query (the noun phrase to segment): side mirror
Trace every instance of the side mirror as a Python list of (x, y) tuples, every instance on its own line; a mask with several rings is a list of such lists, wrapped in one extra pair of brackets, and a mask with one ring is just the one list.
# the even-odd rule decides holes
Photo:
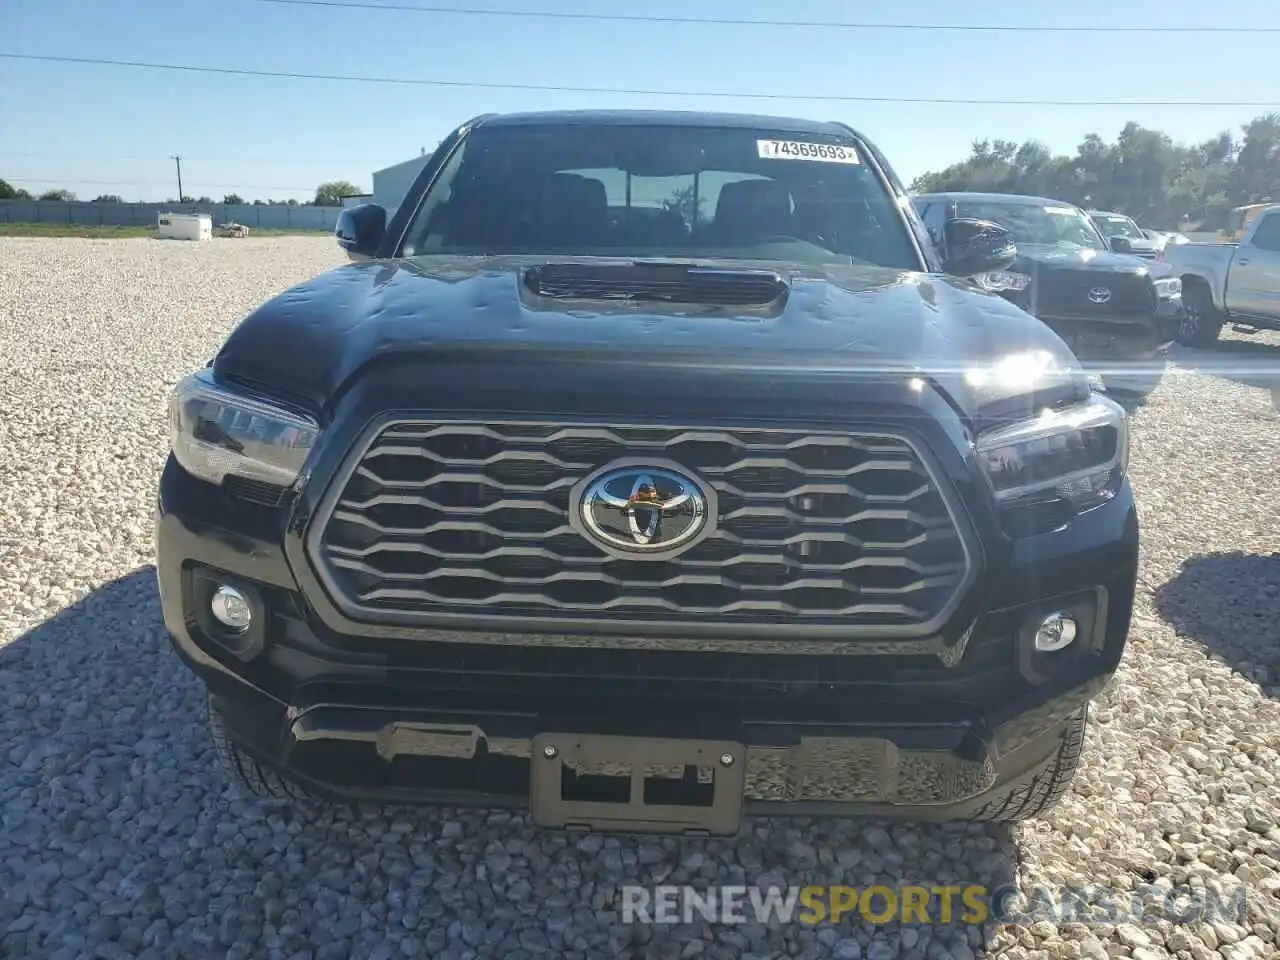
[(944, 240), (946, 251), (945, 272), (954, 276), (966, 278), (989, 272), (1005, 270), (1015, 262), (1017, 250), (1010, 231), (998, 223), (978, 219), (950, 218), (944, 224)]
[(1109, 244), (1112, 251), (1122, 254), (1128, 254), (1133, 252), (1133, 246), (1131, 240), (1125, 236), (1117, 235), (1109, 238)]
[(349, 258), (354, 261), (374, 257), (380, 245), (386, 230), (387, 217), (385, 208), (378, 204), (370, 203), (343, 209), (339, 214), (334, 233), (338, 245), (347, 251)]

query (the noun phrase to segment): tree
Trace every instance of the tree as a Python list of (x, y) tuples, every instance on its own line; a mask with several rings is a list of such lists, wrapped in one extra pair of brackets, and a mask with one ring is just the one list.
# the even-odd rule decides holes
[(14, 187), (10, 184), (2, 179), (0, 179), (0, 200), (26, 200), (31, 198), (30, 193), (24, 189)]
[(119, 204), (124, 202), (120, 195), (108, 194), (102, 194), (95, 198), (92, 202), (97, 203), (112, 203)]
[(244, 199), (237, 194), (233, 193), (225, 195), (222, 202), (226, 205), (242, 205), (245, 203)]
[(76, 202), (76, 196), (72, 191), (64, 189), (57, 189), (55, 190), (49, 190), (39, 195), (38, 199), (44, 201)]
[(705, 213), (706, 197), (696, 197), (696, 187), (692, 183), (686, 186), (675, 189), (669, 197), (662, 201), (663, 208), (667, 211), (677, 213), (690, 226), (696, 225)]
[(343, 197), (358, 195), (363, 192), (349, 181), (333, 181), (324, 183), (317, 187), (313, 204), (319, 206), (341, 206)]
[(987, 191), (1045, 196), (1086, 207), (1110, 209), (1131, 215), (1146, 227), (1175, 228), (1188, 221), (1208, 231), (1224, 226), (1232, 207), (1280, 198), (1280, 113), (1267, 113), (1245, 125), (1240, 143), (1227, 131), (1196, 145), (1176, 145), (1167, 135), (1130, 121), (1110, 144), (1095, 132), (1086, 135), (1071, 155), (1055, 155), (1042, 144), (1031, 141), (1019, 145), (1005, 140), (976, 140), (969, 157), (942, 170), (920, 175), (910, 187), (915, 192), (954, 191)]

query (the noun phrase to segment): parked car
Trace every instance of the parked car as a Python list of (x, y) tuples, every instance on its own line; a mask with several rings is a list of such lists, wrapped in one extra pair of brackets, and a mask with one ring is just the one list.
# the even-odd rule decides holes
[(1019, 252), (1010, 269), (975, 278), (978, 283), (1034, 315), (1060, 335), (1090, 371), (1100, 375), (1108, 390), (1139, 394), (1149, 393), (1163, 376), (1165, 349), (1173, 342), (1181, 315), (1180, 281), (1169, 273), (1128, 255), (1115, 254), (1085, 212), (1073, 205), (1045, 198), (1001, 194), (954, 192), (916, 195), (912, 200), (937, 244), (946, 249), (942, 226), (951, 218), (980, 218), (995, 221), (1011, 231)]
[(1132, 255), (1148, 260), (1154, 260), (1161, 246), (1160, 242), (1151, 240), (1133, 219), (1123, 214), (1105, 211), (1089, 210), (1088, 215), (1104, 238), (1113, 252)]
[(1210, 347), (1218, 340), (1222, 327), (1227, 323), (1244, 332), (1255, 332), (1261, 329), (1280, 330), (1280, 204), (1274, 204), (1254, 212), (1238, 243), (1193, 243), (1167, 246), (1160, 257), (1165, 266), (1180, 278), (1184, 292), (1185, 317), (1178, 330), (1178, 341), (1190, 346)]
[(1105, 688), (1125, 649), (1136, 582), (1139, 526), (1129, 481), (1126, 411), (1091, 387), (1075, 356), (1050, 329), (970, 279), (1008, 270), (1017, 253), (1005, 229), (980, 219), (948, 218), (944, 260), (913, 212), (901, 181), (871, 141), (846, 125), (784, 118), (673, 112), (588, 111), (479, 117), (457, 129), (436, 151), (389, 222), (377, 204), (341, 211), (335, 236), (355, 261), (296, 286), (254, 309), (172, 396), (172, 449), (159, 484), (157, 564), (165, 623), (175, 651), (208, 687), (211, 736), (229, 775), (253, 794), (525, 807), (538, 827), (734, 835), (744, 814), (858, 814), (917, 819), (1017, 820), (1040, 814), (1067, 789), (1079, 761), (1089, 702)]

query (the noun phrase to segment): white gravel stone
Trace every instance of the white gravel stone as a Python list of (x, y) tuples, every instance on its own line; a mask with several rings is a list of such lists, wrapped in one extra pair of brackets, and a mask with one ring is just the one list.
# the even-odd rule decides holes
[[(305, 818), (238, 799), (217, 770), (203, 722), (201, 689), (175, 659), (161, 628), (152, 567), (154, 493), (167, 444), (165, 400), (174, 381), (207, 360), (244, 312), (287, 286), (343, 262), (328, 237), (193, 242), (0, 239), (0, 956), (358, 958), (439, 957), (901, 957), (923, 960), (988, 956), (1249, 960), (1280, 955), (1280, 793), (1274, 786), (1280, 759), (1280, 532), (1275, 506), (1280, 423), (1268, 390), (1280, 377), (1280, 337), (1227, 335), (1217, 351), (1176, 351), (1177, 365), (1134, 417), (1132, 471), (1144, 524), (1141, 573), (1131, 641), (1116, 682), (1097, 704), (1078, 785), (1048, 817), (1017, 830), (800, 821), (755, 823), (734, 843), (539, 836), (522, 816), (481, 811), (330, 811)], [(1247, 895), (1243, 915), (1211, 923), (1098, 925), (1043, 918), (1027, 927), (998, 931), (939, 924), (904, 931), (847, 918), (836, 927), (686, 924), (658, 927), (622, 924), (620, 886), (629, 883), (757, 883), (967, 883), (1140, 888), (1235, 884)]]

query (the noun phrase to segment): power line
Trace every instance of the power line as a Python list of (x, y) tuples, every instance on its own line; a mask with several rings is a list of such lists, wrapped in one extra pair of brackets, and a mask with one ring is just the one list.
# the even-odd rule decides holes
[[(236, 154), (225, 156), (201, 154), (195, 159), (206, 164), (241, 164), (253, 166), (265, 164), (279, 164), (293, 167), (304, 166), (313, 166), (329, 168), (344, 166), (354, 166), (376, 168), (387, 165), (388, 160), (354, 159), (293, 159), (283, 155), (256, 157)], [(0, 148), (0, 158), (51, 159), (70, 157), (80, 158), (84, 154), (66, 151), (41, 152), (13, 151)], [(156, 155), (107, 155), (94, 152), (93, 156), (96, 161), (110, 160), (156, 162), (160, 158)]]
[(770, 94), (745, 92), (672, 90), (573, 86), (409, 78), (398, 78), (290, 72), (107, 59), (0, 52), (0, 59), (118, 67), (237, 76), (346, 82), (353, 83), (531, 91), (655, 97), (670, 96), (785, 101), (986, 106), (1125, 107), (1144, 106), (1274, 108), (1276, 101), (1216, 100), (1052, 100), (906, 97), (831, 95)]
[[(146, 180), (82, 179), (72, 176), (53, 179), (45, 178), (5, 178), (6, 182), (17, 184), (51, 185), (73, 183), (90, 186), (156, 186), (164, 184), (173, 185), (171, 180)], [(194, 189), (210, 189), (223, 190), (229, 188), (240, 190), (314, 192), (314, 187), (276, 185), (257, 185), (228, 182), (216, 183), (207, 182), (186, 184)]]
[(354, 0), (255, 0), (255, 2), (308, 7), (322, 7), (377, 11), (536, 19), (690, 25), (739, 26), (866, 30), (1022, 33), (1088, 33), (1237, 34), (1280, 33), (1280, 27), (1173, 26), (1104, 26), (960, 24), (753, 19), (722, 17), (684, 17), (634, 14), (594, 14), (557, 11), (537, 11), (391, 3), (367, 3)]

